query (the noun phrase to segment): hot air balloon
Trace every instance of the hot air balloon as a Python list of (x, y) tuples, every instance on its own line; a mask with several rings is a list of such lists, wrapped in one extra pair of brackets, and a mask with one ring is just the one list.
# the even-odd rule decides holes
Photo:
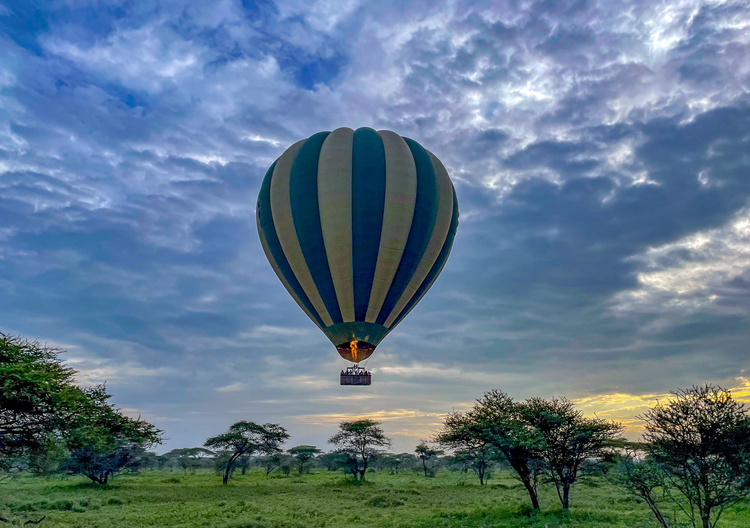
[(370, 373), (359, 366), (425, 295), (440, 273), (450, 253), (458, 223), (458, 205), (453, 185), (445, 168), (438, 158), (415, 141), (386, 130), (340, 128), (331, 132), (320, 132), (289, 147), (268, 169), (258, 196), (256, 220), (262, 247), (275, 273), (294, 300), (335, 346), (342, 358), (354, 364), (341, 373), (341, 384), (370, 384)]

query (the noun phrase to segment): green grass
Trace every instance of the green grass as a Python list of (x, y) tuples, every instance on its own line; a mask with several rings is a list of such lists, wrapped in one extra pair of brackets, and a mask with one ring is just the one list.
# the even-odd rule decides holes
[[(178, 471), (170, 472), (147, 471), (137, 475), (119, 475), (107, 486), (92, 485), (82, 478), (48, 479), (28, 476), (0, 481), (0, 515), (21, 525), (25, 521), (47, 516), (41, 527), (115, 528), (120, 527), (206, 527), (229, 528), (396, 527), (432, 528), (437, 527), (529, 527), (550, 528), (561, 527), (594, 528), (607, 527), (640, 528), (656, 526), (646, 506), (602, 478), (592, 478), (577, 484), (572, 493), (572, 507), (569, 513), (562, 512), (553, 489), (547, 487), (541, 492), (542, 513), (528, 516), (528, 499), (521, 485), (508, 474), (499, 474), (481, 488), (473, 476), (443, 471), (430, 480), (411, 472), (391, 476), (384, 472), (368, 475), (369, 482), (357, 486), (342, 474), (318, 470), (302, 477), (267, 476), (261, 471), (233, 477), (227, 486), (222, 486), (220, 477), (211, 473), (187, 474)], [(726, 512), (718, 526), (726, 528), (745, 528), (750, 526), (750, 504), (742, 504)]]

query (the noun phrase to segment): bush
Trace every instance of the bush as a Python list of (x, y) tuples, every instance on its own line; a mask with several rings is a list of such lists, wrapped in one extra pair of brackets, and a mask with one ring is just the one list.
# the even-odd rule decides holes
[(530, 517), (534, 514), (536, 510), (535, 510), (528, 504), (523, 504), (518, 508), (517, 515), (517, 516), (522, 517)]

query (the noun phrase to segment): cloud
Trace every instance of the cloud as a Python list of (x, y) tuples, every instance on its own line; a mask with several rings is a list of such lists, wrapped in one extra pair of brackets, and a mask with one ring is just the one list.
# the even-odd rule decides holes
[(638, 289), (618, 293), (614, 300), (616, 310), (660, 311), (670, 309), (690, 312), (696, 310), (706, 311), (711, 309), (729, 314), (734, 308), (740, 314), (746, 314), (742, 299), (747, 293), (747, 280), (746, 273), (750, 268), (750, 215), (743, 211), (722, 227), (692, 234), (675, 242), (649, 249), (645, 253), (631, 258), (641, 265), (642, 270), (638, 275)]
[(214, 389), (218, 392), (241, 392), (245, 390), (247, 386), (244, 382), (236, 382), (216, 389)]

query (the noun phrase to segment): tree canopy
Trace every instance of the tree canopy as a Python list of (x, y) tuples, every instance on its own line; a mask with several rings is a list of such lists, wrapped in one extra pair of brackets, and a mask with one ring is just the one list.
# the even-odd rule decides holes
[(137, 467), (145, 450), (161, 442), (162, 432), (153, 425), (143, 420), (131, 418), (122, 414), (107, 402), (111, 396), (102, 385), (84, 391), (88, 398), (87, 405), (79, 409), (78, 413), (71, 417), (72, 422), (62, 433), (69, 455), (64, 467), (68, 472), (81, 474), (100, 484), (106, 484), (111, 475), (123, 469)]
[(110, 396), (103, 385), (82, 389), (74, 384), (75, 370), (65, 366), (58, 356), (62, 351), (35, 342), (0, 334), (0, 464), (7, 469), (18, 456), (31, 460), (43, 458), (42, 453), (56, 451), (66, 458), (62, 468), (71, 473), (80, 473), (99, 483), (106, 484), (110, 475), (126, 467), (133, 467), (146, 448), (161, 441), (162, 432), (146, 421), (125, 416), (108, 402)]
[(79, 405), (85, 402), (86, 396), (74, 383), (75, 370), (65, 366), (58, 357), (60, 350), (44, 346), (37, 342), (30, 341), (0, 333), (0, 463), (9, 464), (14, 457), (22, 456), (40, 448), (49, 440), (47, 436), (67, 426), (67, 419)]
[(532, 398), (521, 403), (519, 408), (522, 420), (528, 427), (533, 442), (531, 446), (537, 457), (543, 461), (546, 473), (555, 486), (563, 509), (569, 509), (571, 487), (577, 480), (586, 461), (595, 460), (603, 455), (609, 441), (618, 437), (622, 429), (620, 423), (594, 418), (586, 418), (581, 411), (575, 409), (572, 402), (564, 398), (555, 398), (548, 400), (540, 398)]
[(328, 442), (335, 445), (337, 449), (347, 455), (350, 471), (354, 477), (360, 481), (364, 481), (370, 458), (381, 450), (379, 448), (391, 446), (391, 441), (386, 436), (378, 421), (367, 419), (354, 421), (346, 421), (339, 424), (339, 432), (330, 438)]
[(465, 413), (458, 411), (454, 411), (445, 418), (442, 428), (434, 438), (434, 441), (451, 450), (458, 456), (462, 457), (470, 466), (480, 480), (480, 485), (484, 485), (490, 463), (497, 455), (497, 451), (492, 442), (490, 435), (486, 433), (483, 422), (476, 420), (475, 413)]
[(434, 475), (434, 467), (429, 467), (428, 462), (438, 456), (443, 454), (443, 451), (430, 447), (425, 441), (421, 441), (415, 448), (415, 454), (422, 462), (423, 472), (425, 477), (432, 476)]
[(746, 498), (750, 490), (750, 417), (744, 405), (734, 400), (730, 392), (720, 387), (708, 384), (674, 392), (674, 398), (658, 404), (642, 416), (646, 423), (644, 439), (647, 443), (646, 450), (651, 458), (663, 471), (666, 478), (667, 489), (674, 488), (677, 493), (672, 495), (673, 501), (691, 520), (694, 526), (699, 523), (705, 528), (712, 528), (717, 522), (725, 508)]
[(502, 391), (494, 389), (484, 394), (482, 398), (478, 399), (473, 409), (467, 413), (467, 419), (471, 425), (467, 431), (488, 442), (501, 453), (518, 476), (529, 495), (533, 509), (539, 509), (539, 503), (537, 490), (538, 460), (538, 455), (534, 448), (539, 437), (523, 421), (519, 405), (508, 395)]
[(269, 423), (261, 425), (251, 421), (238, 421), (230, 426), (227, 432), (207, 439), (203, 446), (210, 448), (229, 451), (232, 453), (226, 463), (222, 482), (226, 484), (238, 459), (244, 455), (259, 453), (269, 455), (281, 451), (281, 445), (290, 437), (286, 429), (279, 424)]
[(299, 445), (286, 450), (297, 462), (298, 470), (301, 476), (304, 472), (306, 463), (314, 458), (318, 454), (323, 452), (315, 446), (307, 445)]
[(600, 456), (609, 442), (617, 438), (621, 428), (619, 424), (604, 420), (585, 418), (580, 411), (574, 409), (572, 403), (564, 399), (545, 400), (537, 397), (518, 403), (501, 390), (491, 390), (478, 399), (473, 408), (466, 412), (453, 412), (446, 417), (441, 431), (436, 435), (435, 440), (458, 454), (463, 453), (470, 457), (475, 471), (483, 484), (489, 462), (496, 453), (500, 453), (520, 479), (529, 496), (533, 509), (539, 509), (538, 480), (543, 472), (554, 482), (563, 508), (568, 509), (570, 487), (577, 479), (585, 461)]

